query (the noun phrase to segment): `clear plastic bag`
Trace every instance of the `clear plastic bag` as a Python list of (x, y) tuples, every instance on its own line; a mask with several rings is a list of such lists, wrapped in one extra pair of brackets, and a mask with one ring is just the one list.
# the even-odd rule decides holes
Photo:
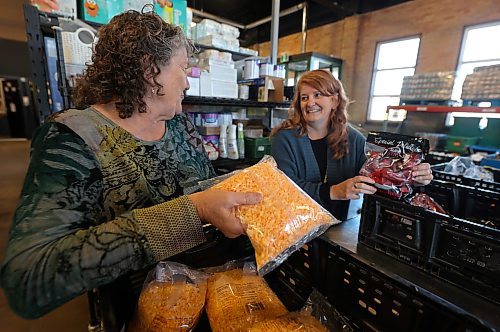
[(367, 159), (358, 174), (369, 177), (375, 180), (375, 186), (379, 189), (378, 192), (397, 199), (404, 197), (412, 193), (412, 184), (413, 186), (412, 171), (413, 167), (417, 165), (423, 161), (429, 149), (429, 144), (428, 140), (422, 138), (381, 132), (372, 132), (368, 135), (365, 147), (365, 152)]
[(255, 265), (247, 263), (243, 267), (238, 267), (232, 262), (218, 268), (206, 270), (213, 273), (208, 282), (208, 287), (206, 311), (213, 332), (238, 331), (247, 331), (249, 327), (263, 320), (280, 316), (288, 312), (286, 308), (267, 284), (263, 277), (257, 275)]
[(324, 326), (314, 317), (310, 315), (299, 312), (292, 312), (283, 316), (272, 319), (266, 320), (262, 322), (258, 323), (251, 327), (248, 331), (251, 332), (287, 332), (296, 331), (319, 332), (328, 332), (328, 329)]
[(455, 175), (462, 175), (469, 178), (493, 182), (494, 181), (494, 177), (493, 173), (487, 170), (482, 167), (475, 164), (470, 157), (463, 157), (457, 156), (448, 163), (445, 167), (443, 172)]
[(257, 205), (243, 205), (236, 208), (236, 215), (247, 228), (246, 232), (255, 250), (256, 260), (259, 275), (264, 275), (280, 265), (286, 258), (303, 245), (321, 234), (332, 225), (340, 222), (309, 196), (281, 171), (277, 167), (275, 160), (269, 156), (265, 156), (258, 164), (242, 170), (220, 182), (216, 178), (212, 180), (217, 183), (211, 188), (239, 192), (260, 192), (263, 196), (263, 200)]
[(150, 331), (191, 331), (197, 323), (204, 309), (207, 287), (207, 281), (209, 274), (194, 270), (185, 265), (173, 262), (164, 261), (157, 264), (155, 268), (148, 274), (138, 301), (138, 305), (133, 317), (127, 328), (127, 332)]
[(249, 332), (286, 332), (295, 331), (324, 332), (328, 331), (335, 332), (352, 332), (354, 330), (342, 315), (334, 308), (331, 305), (322, 294), (314, 288), (303, 308), (297, 312), (291, 312), (282, 316), (273, 319), (269, 319), (256, 324), (249, 329)]

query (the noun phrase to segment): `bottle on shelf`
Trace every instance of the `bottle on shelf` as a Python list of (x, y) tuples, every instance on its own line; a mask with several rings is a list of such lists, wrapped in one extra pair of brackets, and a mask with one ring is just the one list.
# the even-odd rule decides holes
[(237, 137), (237, 126), (233, 124), (232, 124), (228, 126), (227, 143), (227, 155), (229, 159), (234, 159), (234, 160), (239, 158), (238, 154)]
[(239, 122), (237, 126), (237, 145), (238, 149), (239, 159), (244, 159), (245, 157), (245, 147), (244, 138), (243, 123)]
[(227, 131), (227, 124), (223, 124), (221, 125), (220, 126), (219, 147), (219, 157), (222, 158), (228, 158), (228, 150)]

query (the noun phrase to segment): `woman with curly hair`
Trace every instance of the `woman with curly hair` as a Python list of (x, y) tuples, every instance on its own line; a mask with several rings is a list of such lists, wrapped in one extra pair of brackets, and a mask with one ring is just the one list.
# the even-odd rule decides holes
[(53, 115), (38, 130), (32, 142), (31, 161), (11, 230), (0, 274), (0, 280), (13, 310), (23, 317), (32, 318), (39, 317), (84, 292), (110, 283), (132, 271), (146, 268), (159, 261), (207, 241), (202, 224), (209, 223), (220, 229), (227, 237), (235, 237), (245, 232), (233, 211), (237, 205), (259, 203), (260, 194), (208, 190), (199, 192), (198, 181), (214, 176), (214, 171), (203, 149), (202, 141), (194, 126), (182, 112), (183, 92), (189, 88), (186, 75), (188, 56), (193, 47), (179, 28), (166, 24), (157, 14), (128, 11), (115, 17), (100, 29), (92, 60), (74, 90), (74, 101), (79, 109), (69, 109)]
[[(293, 107), (294, 111), (292, 117), (273, 130), (272, 135), (272, 154), (280, 168), (308, 194), (327, 209), (339, 220), (346, 220), (354, 217), (356, 213), (355, 209), (349, 209), (350, 201), (359, 199), (361, 194), (372, 194), (376, 192), (373, 179), (358, 174), (366, 158), (364, 153), (365, 137), (358, 131), (348, 124), (347, 108), (349, 101), (341, 83), (328, 71), (319, 69), (304, 73), (298, 81), (293, 101)], [(422, 163), (413, 170), (413, 175), (416, 181), (427, 185), (432, 179), (429, 164)]]

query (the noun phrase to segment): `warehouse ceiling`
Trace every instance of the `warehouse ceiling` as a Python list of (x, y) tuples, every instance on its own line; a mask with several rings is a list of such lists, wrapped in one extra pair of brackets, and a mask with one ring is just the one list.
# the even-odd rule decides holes
[[(337, 21), (353, 15), (361, 14), (385, 8), (412, 0), (338, 0), (334, 1), (328, 0), (280, 0), (280, 12), (302, 4), (307, 4), (307, 28), (309, 29)], [(187, 0), (188, 7), (224, 18), (242, 25), (248, 25), (272, 15), (272, 0)], [(240, 29), (240, 44), (245, 47), (257, 43), (265, 42), (270, 40), (270, 32), (271, 26), (269, 22), (250, 29)], [(291, 14), (281, 17), (279, 21), (279, 37), (285, 36), (291, 34), (302, 31), (302, 9)]]

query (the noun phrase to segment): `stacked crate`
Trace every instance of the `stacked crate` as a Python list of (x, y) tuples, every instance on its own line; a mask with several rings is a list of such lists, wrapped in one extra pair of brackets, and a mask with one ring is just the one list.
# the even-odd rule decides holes
[[(443, 172), (444, 165), (437, 165), (433, 167), (434, 179), (431, 184), (420, 189), (444, 208), (447, 214), (442, 214), (376, 195), (365, 197), (363, 208), (359, 237), (360, 243), (414, 267), (500, 305), (500, 229), (500, 218), (498, 207), (500, 203), (500, 183), (472, 179)], [(499, 172), (495, 172), (495, 181), (499, 180)]]

